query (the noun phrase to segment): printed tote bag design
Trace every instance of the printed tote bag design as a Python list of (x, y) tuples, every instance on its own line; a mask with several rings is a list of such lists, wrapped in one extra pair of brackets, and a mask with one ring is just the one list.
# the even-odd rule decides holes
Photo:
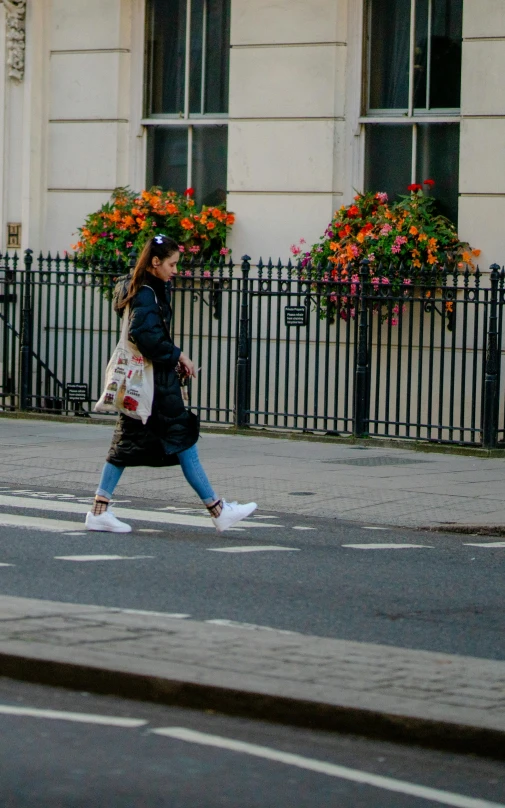
[(110, 413), (119, 412), (135, 419), (141, 420), (144, 425), (151, 414), (154, 391), (154, 380), (152, 363), (143, 356), (138, 349), (128, 338), (129, 314), (129, 306), (126, 306), (123, 316), (120, 339), (107, 366), (105, 377), (105, 385), (103, 393), (94, 408), (96, 412)]

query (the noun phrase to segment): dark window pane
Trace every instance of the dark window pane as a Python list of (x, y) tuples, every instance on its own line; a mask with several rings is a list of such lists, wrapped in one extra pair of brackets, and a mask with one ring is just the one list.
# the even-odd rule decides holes
[(458, 207), (459, 165), (459, 124), (423, 124), (418, 126), (417, 161), (417, 182), (421, 183), (426, 179), (433, 179), (436, 184), (431, 193), (435, 196), (439, 204), (440, 212), (457, 223)]
[(160, 186), (165, 190), (174, 190), (182, 194), (187, 187), (188, 167), (187, 163), (188, 153), (188, 133), (187, 128), (179, 127), (149, 127), (147, 171), (147, 186)]
[(195, 189), (195, 197), (198, 204), (213, 205), (226, 201), (227, 169), (227, 137), (228, 131), (226, 126), (211, 127), (203, 126), (193, 128), (193, 146), (192, 185)]
[(230, 34), (230, 0), (207, 0), (205, 93), (205, 113), (226, 113), (228, 108)]
[(428, 0), (419, 0), (416, 4), (415, 39), (414, 58), (414, 63), (413, 67), (414, 73), (414, 107), (419, 109), (426, 108), (427, 102), (427, 57), (429, 25), (429, 7)]
[(412, 127), (405, 125), (392, 125), (382, 124), (366, 126), (366, 166), (365, 189), (369, 191), (382, 192), (387, 192), (390, 200), (394, 200), (397, 194), (407, 194), (407, 187), (411, 181), (412, 147)]
[(190, 112), (200, 114), (204, 112), (202, 108), (202, 71), (203, 49), (204, 23), (204, 10), (205, 0), (192, 0), (191, 9), (191, 37), (190, 60)]
[(370, 78), (370, 95), (369, 106), (373, 109), (408, 109), (409, 69), (410, 15), (410, 0), (371, 0), (370, 35), (371, 40), (369, 74)]
[(186, 22), (186, 0), (151, 0), (150, 17), (148, 28), (148, 59), (149, 97), (148, 114), (177, 114), (184, 111), (185, 57)]
[(461, 95), (461, 64), (462, 42), (462, 0), (433, 0), (432, 36), (431, 43), (431, 64), (430, 105), (431, 109), (442, 108), (459, 108)]

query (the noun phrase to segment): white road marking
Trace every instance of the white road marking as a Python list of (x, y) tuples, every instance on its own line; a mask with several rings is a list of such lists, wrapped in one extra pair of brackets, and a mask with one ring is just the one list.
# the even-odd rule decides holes
[(236, 621), (224, 619), (213, 619), (204, 621), (206, 623), (226, 627), (238, 628), (248, 630), (253, 630), (270, 631), (282, 634), (298, 634), (298, 632), (293, 632), (293, 631), (277, 629), (272, 627), (255, 624), (243, 623)]
[(0, 526), (9, 526), (14, 527), (29, 528), (33, 530), (41, 530), (51, 532), (67, 532), (82, 529), (82, 522), (73, 522), (55, 519), (47, 519), (39, 517), (35, 517), (13, 514), (0, 514)]
[(138, 728), (147, 724), (147, 720), (108, 716), (43, 709), (9, 706), (11, 705), (0, 705), (0, 714), (43, 719), (62, 720), (80, 723), (93, 724), (126, 728)]
[(151, 733), (190, 743), (209, 746), (252, 756), (357, 783), (397, 793), (404, 794), (455, 808), (505, 808), (505, 805), (420, 785), (401, 780), (368, 772), (276, 750), (272, 748), (244, 742), (178, 727), (167, 727), (150, 730)]
[(292, 529), (302, 531), (308, 531), (317, 530), (317, 529), (313, 527), (299, 526), (293, 526)]
[(207, 548), (209, 551), (227, 553), (246, 553), (268, 551), (300, 551), (300, 548), (295, 548), (280, 546), (266, 546), (268, 545), (260, 546), (254, 546), (242, 546), (218, 548)]
[(0, 567), (10, 567), (15, 566), (15, 565), (7, 563), (0, 563)]
[(433, 546), (414, 544), (386, 543), (371, 543), (369, 544), (343, 544), (342, 547), (367, 550), (384, 549), (403, 549), (426, 548), (431, 549)]
[(73, 536), (84, 536), (89, 534), (85, 531), (80, 532), (78, 531), (75, 531), (71, 532), (65, 532), (64, 535)]
[(137, 532), (142, 533), (159, 533), (163, 531), (159, 529), (158, 529), (138, 529)]
[(482, 542), (480, 543), (464, 543), (464, 546), (478, 547), (497, 548), (505, 548), (505, 542)]
[[(189, 527), (202, 527), (214, 530), (214, 526), (209, 516), (200, 516), (181, 513), (143, 510), (128, 508), (118, 508), (114, 507), (114, 511), (117, 516), (128, 520), (150, 522), (168, 525), (177, 525)], [(66, 501), (42, 499), (36, 499), (32, 497), (10, 496), (0, 495), (0, 506), (33, 509), (49, 511), (85, 514), (89, 509), (89, 504)], [(243, 520), (242, 525), (249, 528), (279, 528), (279, 525), (258, 524)], [(71, 526), (64, 529), (68, 530), (82, 528), (82, 524), (72, 523), (66, 523)]]
[(361, 529), (371, 530), (384, 531), (388, 529), (386, 527), (372, 526), (363, 526), (363, 528)]
[(144, 610), (128, 609), (120, 609), (119, 612), (127, 614), (135, 614), (153, 616), (159, 616), (168, 618), (173, 619), (186, 619), (192, 616), (190, 614), (176, 613), (164, 613), (153, 611)]
[(79, 562), (110, 561), (119, 560), (153, 559), (155, 557), (143, 555), (136, 556), (106, 555), (73, 555), (69, 556), (58, 556), (53, 558), (56, 560), (61, 560)]

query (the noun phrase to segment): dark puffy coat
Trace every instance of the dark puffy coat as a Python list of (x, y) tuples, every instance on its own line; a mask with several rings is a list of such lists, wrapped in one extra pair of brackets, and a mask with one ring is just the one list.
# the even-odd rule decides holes
[[(179, 462), (176, 453), (189, 448), (199, 439), (198, 417), (185, 408), (179, 382), (175, 369), (181, 352), (169, 336), (172, 311), (170, 303), (170, 286), (149, 273), (147, 282), (130, 302), (129, 337), (145, 357), (153, 362), (154, 380), (154, 396), (151, 416), (145, 424), (121, 413), (117, 423), (107, 461), (115, 465), (136, 466), (155, 466), (174, 465)], [(118, 311), (117, 302), (126, 296), (130, 281), (130, 276), (119, 280), (114, 295), (114, 308), (122, 316), (124, 309)]]

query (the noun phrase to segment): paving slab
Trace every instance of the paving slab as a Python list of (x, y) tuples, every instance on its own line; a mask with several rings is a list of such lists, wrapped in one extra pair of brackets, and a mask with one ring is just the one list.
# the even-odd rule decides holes
[(175, 618), (158, 614), (134, 614), (121, 609), (0, 596), (0, 673), (23, 680), (249, 716), (299, 725), (337, 730), (505, 758), (505, 662), (480, 659), (275, 631), (249, 630)]

